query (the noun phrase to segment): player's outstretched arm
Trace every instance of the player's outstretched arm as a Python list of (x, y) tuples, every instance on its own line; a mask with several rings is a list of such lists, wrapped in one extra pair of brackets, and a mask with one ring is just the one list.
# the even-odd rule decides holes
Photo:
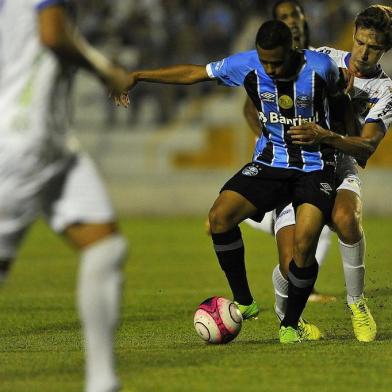
[(150, 70), (138, 70), (128, 73), (128, 85), (121, 94), (112, 93), (111, 96), (116, 104), (126, 107), (129, 105), (128, 92), (139, 82), (143, 82), (167, 84), (189, 85), (201, 82), (214, 80), (209, 77), (205, 66), (188, 64), (189, 65), (176, 65)]
[(248, 125), (254, 134), (258, 137), (261, 135), (261, 126), (257, 110), (251, 99), (247, 96), (243, 109), (243, 113)]
[(105, 56), (90, 45), (84, 38), (76, 27), (72, 23), (68, 17), (65, 8), (61, 5), (49, 5), (38, 12), (38, 27), (42, 44), (54, 52), (61, 61), (88, 69), (91, 72), (95, 74), (107, 85), (110, 90), (115, 91), (119, 93), (125, 89), (128, 83), (127, 73), (121, 68), (113, 65)]
[(190, 65), (177, 65), (151, 70), (141, 70), (133, 72), (135, 80), (135, 82), (143, 81), (153, 83), (175, 84), (188, 85), (200, 82), (213, 80), (208, 75), (205, 66), (188, 64)]
[(375, 151), (378, 145), (385, 135), (385, 130), (382, 122), (370, 122), (365, 124), (362, 130), (361, 136), (343, 136), (329, 130), (325, 129), (314, 123), (303, 123), (302, 125), (291, 127), (288, 133), (291, 137), (293, 144), (302, 145), (311, 145), (323, 143), (326, 144), (354, 157), (362, 167), (365, 167), (367, 161)]

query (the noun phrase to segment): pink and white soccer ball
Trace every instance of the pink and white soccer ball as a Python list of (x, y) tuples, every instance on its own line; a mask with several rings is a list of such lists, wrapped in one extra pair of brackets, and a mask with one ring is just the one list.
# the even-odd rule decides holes
[(235, 338), (240, 332), (242, 325), (242, 316), (236, 304), (231, 300), (221, 297), (216, 296), (207, 299), (199, 305), (194, 316), (194, 326), (199, 336), (208, 343), (217, 344), (224, 344), (229, 342)]

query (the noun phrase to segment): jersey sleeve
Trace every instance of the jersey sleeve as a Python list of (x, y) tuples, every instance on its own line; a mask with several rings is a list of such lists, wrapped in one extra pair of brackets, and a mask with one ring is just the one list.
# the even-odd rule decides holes
[(323, 53), (329, 56), (336, 64), (339, 68), (347, 68), (346, 61), (347, 56), (349, 56), (349, 52), (347, 52), (333, 48), (325, 46), (315, 49), (318, 53)]
[(207, 64), (206, 69), (208, 74), (211, 79), (216, 79), (219, 83), (229, 87), (242, 86), (244, 82), (245, 77), (251, 69), (248, 64), (247, 55), (246, 52), (233, 55), (218, 61)]
[(374, 122), (380, 122), (381, 120), (386, 132), (392, 125), (392, 85), (389, 87), (387, 87), (387, 91), (383, 94), (377, 102), (369, 111), (365, 119), (365, 123)]
[(341, 87), (339, 70), (336, 64), (332, 59), (328, 57), (328, 61), (326, 61), (325, 74), (325, 79), (328, 91), (331, 96), (334, 96), (341, 92)]

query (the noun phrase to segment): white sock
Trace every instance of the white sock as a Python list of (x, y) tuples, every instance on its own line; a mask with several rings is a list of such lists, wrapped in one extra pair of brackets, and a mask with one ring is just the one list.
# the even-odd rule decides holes
[(323, 263), (327, 254), (331, 241), (331, 231), (327, 225), (325, 225), (320, 235), (316, 251), (316, 255), (315, 256), (320, 268)]
[(127, 245), (125, 240), (120, 234), (114, 234), (88, 247), (82, 252), (78, 286), (78, 298), (79, 310), (83, 328), (86, 349), (86, 392), (114, 392), (119, 390), (119, 384), (115, 373), (114, 362), (114, 335), (119, 313), (120, 297), (122, 286), (122, 275), (121, 268), (127, 252)]
[(274, 288), (275, 298), (275, 303), (274, 308), (277, 315), (280, 320), (284, 319), (286, 309), (288, 293), (288, 280), (285, 279), (281, 273), (278, 263), (274, 269), (272, 275), (272, 280)]
[(363, 298), (365, 269), (364, 260), (366, 245), (364, 235), (361, 240), (355, 244), (351, 245), (346, 244), (339, 240), (339, 244), (343, 265), (345, 280), (347, 295), (347, 303), (351, 304)]

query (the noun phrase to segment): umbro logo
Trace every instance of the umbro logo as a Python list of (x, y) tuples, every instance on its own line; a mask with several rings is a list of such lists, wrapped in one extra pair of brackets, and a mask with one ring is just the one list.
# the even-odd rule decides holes
[(275, 102), (276, 98), (276, 95), (270, 92), (267, 91), (260, 94), (261, 99), (266, 102)]
[(330, 185), (331, 184), (325, 183), (320, 183), (320, 190), (325, 193), (329, 196), (333, 189), (332, 188)]

